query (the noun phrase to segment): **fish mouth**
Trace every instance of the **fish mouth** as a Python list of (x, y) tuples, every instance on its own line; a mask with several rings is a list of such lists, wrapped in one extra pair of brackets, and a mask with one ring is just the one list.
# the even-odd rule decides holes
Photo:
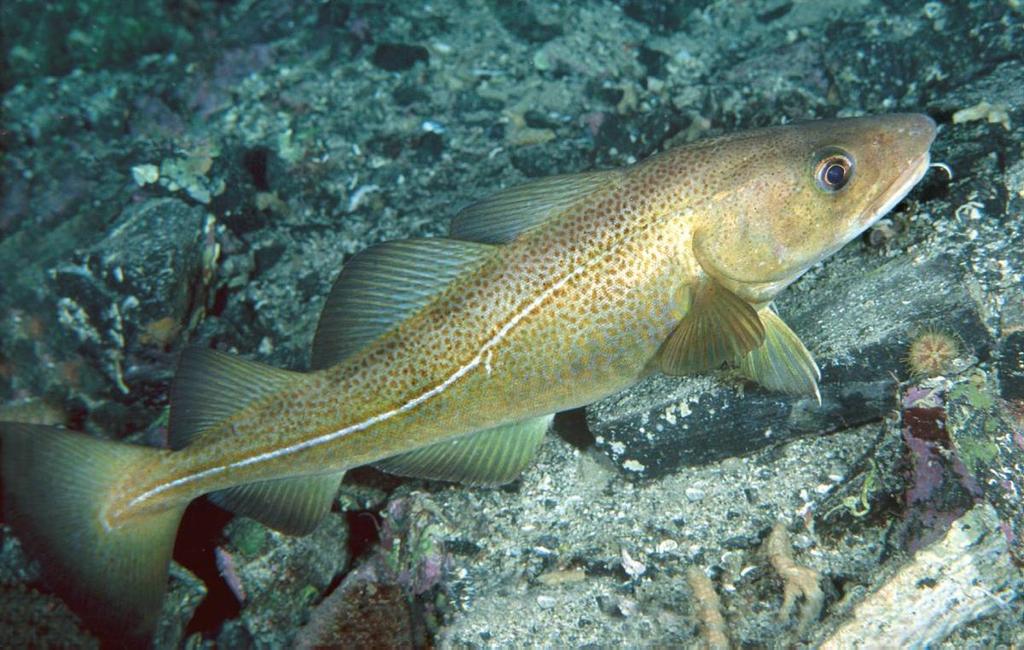
[(862, 231), (873, 224), (890, 211), (919, 183), (929, 168), (930, 162), (930, 150), (925, 152), (913, 159), (905, 170), (871, 203), (864, 210), (865, 217), (861, 220), (860, 230)]

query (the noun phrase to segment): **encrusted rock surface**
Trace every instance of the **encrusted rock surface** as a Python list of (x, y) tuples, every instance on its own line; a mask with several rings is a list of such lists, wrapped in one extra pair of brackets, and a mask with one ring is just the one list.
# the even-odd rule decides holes
[(298, 628), (307, 621), (313, 604), (348, 564), (347, 527), (342, 516), (331, 513), (311, 535), (304, 537), (290, 537), (268, 529), (250, 520), (238, 518), (230, 523), (225, 532), (230, 543), (216, 550), (218, 568), (234, 595), (240, 602), (240, 614), (237, 621), (231, 621), (221, 633), (220, 641), (230, 648), (254, 643), (271, 647), (286, 647), (291, 643)]

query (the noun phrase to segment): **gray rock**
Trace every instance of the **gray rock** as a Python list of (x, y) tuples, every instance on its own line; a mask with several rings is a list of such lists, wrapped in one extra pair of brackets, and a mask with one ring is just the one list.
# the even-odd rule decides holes
[(433, 600), (428, 597), (445, 577), (450, 561), (441, 539), (443, 533), (438, 508), (427, 494), (417, 491), (398, 495), (385, 506), (379, 531), (381, 543), (349, 573), (336, 589), (314, 608), (307, 623), (295, 638), (295, 648), (350, 647), (419, 647), (426, 644), (426, 626), (433, 624)]
[(915, 333), (927, 327), (953, 325), (974, 356), (987, 357), (993, 343), (957, 270), (938, 258), (918, 264), (906, 256), (885, 261), (877, 260), (866, 270), (847, 261), (829, 267), (819, 277), (801, 279), (802, 293), (780, 300), (779, 312), (815, 354), (822, 372), (820, 407), (810, 397), (797, 398), (771, 393), (749, 383), (738, 387), (736, 381), (715, 381), (710, 377), (670, 378), (656, 374), (629, 390), (587, 407), (587, 422), (598, 443), (629, 476), (649, 478), (665, 475), (683, 465), (694, 465), (745, 454), (801, 436), (823, 434), (879, 420), (893, 409), (897, 378), (909, 375), (904, 361), (907, 345)]
[(185, 637), (185, 631), (196, 609), (207, 595), (207, 589), (203, 582), (190, 572), (176, 563), (172, 563), (170, 570), (170, 583), (152, 643), (155, 648), (166, 648), (181, 647)]
[(225, 638), (249, 638), (266, 647), (288, 647), (297, 630), (307, 620), (313, 604), (348, 564), (348, 529), (343, 517), (333, 514), (328, 516), (311, 535), (303, 537), (291, 537), (266, 528), (251, 520), (236, 517), (225, 529), (230, 543), (224, 548), (219, 550), (221, 573), (227, 583), (235, 590), (242, 606), (238, 623), (227, 630)]

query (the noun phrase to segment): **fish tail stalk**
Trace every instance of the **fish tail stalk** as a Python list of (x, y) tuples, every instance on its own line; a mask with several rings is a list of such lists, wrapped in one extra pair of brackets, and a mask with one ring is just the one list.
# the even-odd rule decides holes
[(156, 461), (168, 451), (108, 441), (52, 427), (16, 423), (0, 422), (0, 470), (5, 492), (5, 519), (15, 528), (25, 545), (38, 556), (50, 582), (83, 617), (100, 630), (122, 638), (146, 635), (154, 625), (166, 587), (168, 568), (177, 528), (187, 502), (169, 503), (165, 507), (125, 518), (112, 525), (107, 519), (107, 510), (121, 482), (137, 467)]

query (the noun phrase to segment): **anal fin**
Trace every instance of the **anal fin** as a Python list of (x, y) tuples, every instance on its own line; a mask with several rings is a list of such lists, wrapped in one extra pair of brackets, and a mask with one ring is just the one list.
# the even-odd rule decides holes
[(459, 482), (471, 485), (487, 486), (502, 485), (515, 479), (531, 461), (545, 434), (554, 416), (547, 415), (483, 430), (462, 438), (435, 444), (376, 462), (375, 466), (389, 473), (427, 479)]
[(304, 535), (312, 532), (329, 511), (345, 472), (320, 475), (292, 477), (254, 482), (211, 493), (208, 497), (216, 504), (239, 515), (254, 519), (271, 528), (290, 535)]

